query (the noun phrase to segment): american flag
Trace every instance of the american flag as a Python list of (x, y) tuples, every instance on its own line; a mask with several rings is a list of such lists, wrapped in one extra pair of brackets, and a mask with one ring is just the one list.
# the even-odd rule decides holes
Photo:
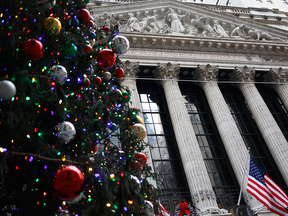
[(247, 187), (246, 190), (251, 194), (271, 211), (279, 215), (284, 216), (288, 216), (288, 214), (285, 210), (288, 206), (288, 198), (286, 194), (260, 167), (250, 158), (250, 167)]

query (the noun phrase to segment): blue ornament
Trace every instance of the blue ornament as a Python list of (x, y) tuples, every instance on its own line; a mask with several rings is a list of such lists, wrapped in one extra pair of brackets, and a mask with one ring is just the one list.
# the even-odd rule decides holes
[(111, 130), (113, 131), (117, 129), (117, 125), (114, 123), (112, 123)]
[(74, 19), (71, 21), (71, 25), (74, 27), (78, 27), (79, 25), (79, 20), (78, 19)]
[(96, 34), (94, 32), (90, 32), (89, 35), (90, 40), (91, 39), (95, 39), (96, 38)]

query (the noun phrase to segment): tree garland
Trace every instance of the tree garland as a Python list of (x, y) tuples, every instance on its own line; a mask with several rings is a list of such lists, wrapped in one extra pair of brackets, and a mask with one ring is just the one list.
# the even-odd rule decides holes
[(195, 216), (194, 209), (189, 203), (185, 202), (183, 202), (183, 205), (181, 202), (176, 206), (174, 216), (185, 216), (183, 215)]

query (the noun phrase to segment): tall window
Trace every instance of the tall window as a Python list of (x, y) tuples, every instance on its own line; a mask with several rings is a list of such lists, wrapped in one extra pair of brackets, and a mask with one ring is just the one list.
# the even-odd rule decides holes
[(169, 116), (163, 91), (161, 87), (154, 82), (142, 81), (138, 81), (137, 86), (141, 104), (142, 112), (144, 117), (144, 121), (147, 131), (148, 142), (149, 142), (152, 159), (155, 171), (158, 175), (157, 187), (161, 189), (162, 197), (181, 197), (175, 201), (172, 199), (169, 200), (170, 206), (167, 200), (162, 202), (167, 203), (165, 208), (169, 208), (171, 214), (175, 213), (174, 212), (175, 205), (184, 198), (191, 201), (191, 196), (187, 184), (177, 146)]
[(283, 179), (275, 163), (257, 126), (249, 109), (249, 107), (240, 91), (237, 88), (227, 84), (219, 84), (219, 86), (225, 99), (228, 106), (242, 136), (246, 146), (251, 148), (250, 153), (251, 156), (262, 169), (278, 184), (283, 187), (286, 187)]
[(216, 193), (217, 199), (218, 204), (220, 208), (226, 208), (230, 206), (236, 204), (239, 192), (237, 181), (231, 166), (228, 159), (217, 129), (212, 115), (207, 101), (204, 93), (202, 89), (194, 84), (182, 82), (179, 82), (179, 84), (182, 94), (185, 95), (187, 111), (188, 111), (193, 128), (201, 150), (202, 154), (213, 188)]
[(262, 85), (257, 85), (257, 88), (265, 102), (278, 125), (285, 137), (288, 142), (288, 113), (280, 98), (278, 96), (276, 92), (275, 92), (270, 88), (266, 87)]

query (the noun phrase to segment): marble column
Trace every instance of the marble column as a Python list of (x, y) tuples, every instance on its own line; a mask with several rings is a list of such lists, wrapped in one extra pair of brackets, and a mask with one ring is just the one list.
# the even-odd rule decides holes
[(288, 73), (287, 69), (285, 72), (281, 67), (278, 69), (279, 70), (271, 68), (268, 74), (264, 75), (264, 81), (269, 81), (274, 83), (276, 84), (269, 84), (270, 87), (271, 85), (280, 98), (282, 102), (286, 109), (287, 111), (288, 109)]
[(218, 67), (211, 67), (208, 63), (208, 65), (201, 67), (198, 65), (196, 70), (193, 73), (193, 78), (202, 82), (198, 83), (204, 91), (206, 97), (214, 119), (221, 138), (235, 174), (238, 182), (241, 187), (244, 170), (246, 167), (246, 177), (243, 186), (243, 192), (245, 201), (251, 208), (254, 213), (259, 213), (259, 210), (264, 209), (264, 206), (253, 197), (249, 194), (247, 194), (246, 189), (248, 177), (249, 165), (245, 167), (248, 153), (247, 148), (243, 139), (233, 118), (231, 113), (219, 88), (217, 83), (218, 77)]
[[(128, 60), (124, 62), (123, 68), (125, 72), (125, 76), (121, 79), (121, 84), (125, 89), (127, 86), (130, 91), (131, 98), (129, 106), (131, 108), (137, 108), (141, 110), (141, 105), (137, 88), (136, 81), (137, 75), (140, 71), (138, 62), (136, 63), (132, 63)], [(151, 150), (147, 147), (144, 151), (144, 152), (147, 156), (147, 164), (153, 169), (150, 171), (154, 172), (154, 168), (150, 151)], [(150, 183), (155, 187), (157, 187), (156, 181), (152, 179), (151, 178)], [(144, 140), (144, 142), (148, 143), (147, 135)], [(143, 116), (142, 112), (138, 114), (144, 120)]]
[(156, 78), (163, 79), (160, 83), (162, 84), (164, 91), (175, 135), (184, 169), (194, 205), (201, 210), (202, 215), (214, 213), (224, 213), (225, 211), (219, 209), (215, 197), (212, 187), (204, 162), (199, 145), (188, 114), (178, 85), (177, 78), (180, 71), (180, 66), (172, 66), (171, 62), (166, 65), (161, 65), (160, 62), (153, 72)]
[(255, 74), (255, 69), (244, 66), (241, 70), (236, 67), (230, 75), (230, 80), (241, 82), (244, 82), (237, 85), (242, 93), (247, 103), (255, 121), (268, 147), (271, 154), (274, 159), (285, 182), (288, 186), (288, 160), (287, 156), (288, 152), (288, 144), (284, 136), (272, 115), (253, 82)]

